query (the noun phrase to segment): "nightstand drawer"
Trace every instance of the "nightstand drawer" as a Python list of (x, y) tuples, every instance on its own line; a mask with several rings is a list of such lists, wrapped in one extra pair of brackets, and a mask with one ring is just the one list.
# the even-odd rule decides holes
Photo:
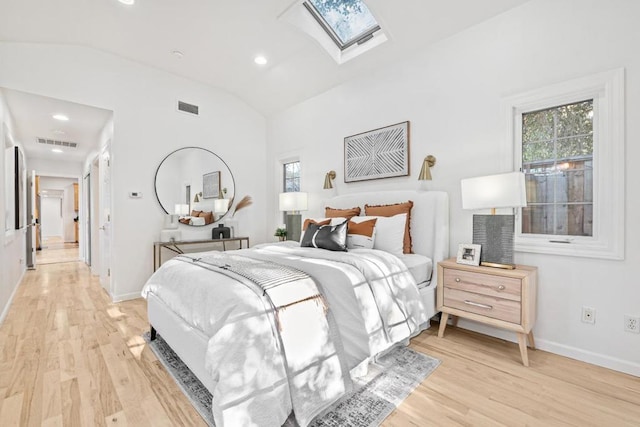
[(452, 288), (448, 288), (444, 290), (444, 306), (453, 308), (497, 319), (516, 324), (521, 324), (521, 306), (520, 302), (478, 294)]
[(444, 269), (444, 287), (461, 290), (508, 300), (521, 301), (521, 280), (517, 278), (513, 278), (453, 269)]

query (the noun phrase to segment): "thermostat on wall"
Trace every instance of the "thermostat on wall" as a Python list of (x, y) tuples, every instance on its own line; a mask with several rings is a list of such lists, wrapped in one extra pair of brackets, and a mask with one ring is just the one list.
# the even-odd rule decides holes
[(140, 192), (130, 192), (129, 195), (130, 198), (142, 198), (142, 193)]

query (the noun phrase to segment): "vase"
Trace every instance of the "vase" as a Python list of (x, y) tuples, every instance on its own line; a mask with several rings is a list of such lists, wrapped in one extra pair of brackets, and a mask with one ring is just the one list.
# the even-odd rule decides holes
[(212, 239), (223, 239), (230, 238), (230, 231), (229, 227), (224, 226), (224, 224), (218, 224), (218, 227), (213, 228), (212, 231)]

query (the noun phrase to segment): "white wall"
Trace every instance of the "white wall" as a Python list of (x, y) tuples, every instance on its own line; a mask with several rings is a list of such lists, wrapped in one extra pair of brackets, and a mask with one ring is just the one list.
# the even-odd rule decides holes
[(37, 174), (52, 177), (70, 177), (79, 178), (82, 173), (82, 162), (68, 161), (62, 159), (56, 160), (45, 159), (29, 157), (29, 170), (35, 170)]
[(42, 238), (45, 239), (52, 237), (63, 237), (63, 227), (62, 204), (62, 198), (58, 197), (45, 197), (41, 199), (41, 226)]
[[(0, 222), (3, 226), (0, 232), (0, 324), (5, 317), (16, 289), (25, 271), (25, 257), (26, 253), (25, 240), (25, 229), (17, 230), (4, 230), (6, 211), (14, 209), (13, 204), (7, 204), (5, 198), (5, 188), (7, 184), (4, 171), (5, 159), (5, 146), (14, 144), (13, 121), (2, 93), (0, 90), (0, 149), (0, 163), (4, 167), (0, 175)], [(8, 127), (10, 141), (6, 141), (2, 127), (3, 122)]]
[[(423, 158), (430, 153), (438, 158), (433, 170), (433, 188), (448, 191), (451, 202), (451, 256), (460, 244), (471, 242), (472, 212), (461, 210), (460, 178), (502, 172), (506, 165), (504, 153), (506, 130), (501, 100), (505, 96), (609, 69), (624, 67), (626, 72), (627, 159), (640, 157), (640, 123), (636, 118), (640, 116), (640, 28), (637, 24), (640, 2), (625, 0), (604, 1), (592, 0), (535, 0), (417, 53), (406, 61), (340, 86), (287, 110), (269, 121), (268, 135), (271, 194), (269, 201), (269, 228), (274, 229), (281, 222), (275, 199), (281, 185), (276, 168), (280, 157), (299, 156), (302, 162), (302, 190), (310, 192), (310, 212), (318, 213), (325, 194), (321, 189), (325, 173), (332, 169), (339, 173), (335, 183), (338, 193), (377, 189), (418, 188), (417, 178)], [(517, 253), (516, 262), (539, 266), (538, 319), (534, 331), (540, 348), (640, 375), (640, 335), (623, 332), (623, 313), (640, 315), (640, 285), (635, 268), (640, 260), (640, 225), (635, 219), (640, 208), (640, 194), (630, 180), (634, 164), (627, 163), (626, 199), (626, 242), (626, 260), (616, 261)], [(343, 180), (343, 137), (399, 122), (411, 120), (411, 177), (345, 184)], [(597, 312), (595, 326), (580, 322), (582, 305), (594, 307)], [(510, 334), (461, 321), (461, 326), (484, 330), (514, 340)]]
[[(118, 57), (88, 48), (53, 45), (1, 42), (0, 47), (0, 86), (113, 110), (112, 171), (113, 229), (111, 270), (112, 297), (116, 299), (135, 298), (152, 271), (152, 243), (159, 239), (159, 232), (163, 225), (163, 213), (154, 196), (154, 175), (159, 162), (170, 152), (183, 146), (198, 146), (209, 149), (225, 160), (234, 174), (238, 199), (251, 194), (255, 203), (240, 218), (243, 228), (255, 244), (266, 240), (266, 220), (264, 215), (266, 199), (266, 186), (262, 177), (266, 176), (265, 157), (265, 118), (229, 93)], [(201, 115), (196, 117), (176, 111), (177, 99), (200, 105)], [(183, 238), (210, 236), (211, 226), (185, 230)], [(143, 192), (142, 199), (129, 199), (129, 191)], [(47, 67), (33, 67), (33, 64), (47, 64)]]

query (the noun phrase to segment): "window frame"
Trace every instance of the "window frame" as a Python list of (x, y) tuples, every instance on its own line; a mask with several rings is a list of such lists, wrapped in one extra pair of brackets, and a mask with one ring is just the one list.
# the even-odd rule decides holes
[(625, 124), (624, 97), (624, 69), (616, 69), (552, 85), (509, 97), (503, 100), (508, 131), (506, 153), (512, 170), (522, 170), (522, 114), (534, 111), (568, 104), (593, 98), (593, 236), (569, 236), (545, 234), (522, 234), (521, 209), (516, 210), (515, 248), (516, 252), (526, 252), (619, 260), (624, 259), (624, 201), (625, 187), (624, 128)]
[(352, 44), (342, 50), (340, 47), (321, 23), (318, 22), (313, 12), (310, 12), (304, 4), (305, 1), (296, 1), (277, 18), (292, 25), (315, 40), (337, 64), (343, 64), (376, 47), (384, 43), (389, 39), (380, 20), (376, 15), (374, 10), (368, 5), (369, 10), (378, 23), (379, 29), (370, 35), (374, 36), (358, 43)]
[(287, 188), (287, 165), (298, 163), (298, 174), (297, 178), (298, 184), (298, 190), (296, 191), (302, 191), (300, 190), (301, 184), (301, 164), (300, 160), (291, 160), (289, 161), (283, 161), (282, 164), (282, 192), (288, 192), (286, 188)]
[[(593, 205), (592, 190), (589, 200), (576, 201), (574, 200), (558, 200), (558, 189), (554, 178), (553, 190), (551, 192), (552, 200), (545, 199), (543, 202), (535, 202), (534, 205), (543, 207), (552, 206), (552, 216), (553, 228), (556, 228), (558, 223), (558, 212), (557, 208), (562, 205), (566, 205), (568, 211), (571, 206), (581, 206), (585, 207), (590, 206), (592, 211)], [(552, 151), (557, 154), (558, 147), (565, 141), (590, 136), (593, 143), (593, 118), (591, 121), (591, 132), (586, 134), (575, 134), (560, 136), (557, 135), (558, 127), (558, 123), (554, 118), (553, 135), (544, 142), (553, 144)], [(556, 156), (556, 157), (529, 163), (538, 163), (538, 167), (551, 163), (554, 167), (556, 174), (558, 173), (558, 161), (565, 162), (577, 162), (584, 161), (583, 165), (584, 169), (567, 169), (561, 173), (575, 172), (582, 171), (586, 176), (586, 161), (578, 156), (569, 159)], [(589, 97), (585, 99), (567, 104), (559, 105), (542, 110), (526, 111), (518, 112), (518, 121), (521, 126), (524, 122), (524, 116), (528, 114), (533, 114), (555, 110), (578, 104), (591, 103), (591, 119), (595, 114), (593, 108), (593, 98)], [(525, 169), (524, 155), (523, 150), (526, 145), (522, 139), (523, 129), (522, 125), (520, 129), (516, 134), (516, 147), (521, 150), (517, 158), (521, 159), (520, 166), (520, 170), (527, 174), (531, 173)], [(521, 234), (529, 236), (541, 235), (545, 236), (554, 235), (562, 239), (564, 235), (560, 234), (543, 234), (530, 232)], [(592, 170), (593, 150), (590, 155), (584, 156), (589, 158), (590, 169)], [(538, 144), (543, 141), (528, 141), (528, 143)], [(570, 238), (576, 238), (579, 235), (566, 235)], [(593, 175), (591, 172), (591, 180), (589, 184), (593, 184)], [(581, 236), (592, 237), (589, 235), (583, 235)], [(520, 225), (520, 231), (524, 227)], [(546, 172), (545, 175), (550, 176)]]
[[(302, 4), (332, 40), (341, 51), (343, 51), (356, 44), (361, 45), (367, 42), (373, 38), (375, 33), (381, 30), (381, 27), (373, 15), (376, 25), (368, 30), (365, 31), (353, 38), (347, 42), (342, 42), (342, 41), (333, 28), (310, 1), (304, 1)], [(365, 5), (371, 14), (371, 11), (365, 3)]]

